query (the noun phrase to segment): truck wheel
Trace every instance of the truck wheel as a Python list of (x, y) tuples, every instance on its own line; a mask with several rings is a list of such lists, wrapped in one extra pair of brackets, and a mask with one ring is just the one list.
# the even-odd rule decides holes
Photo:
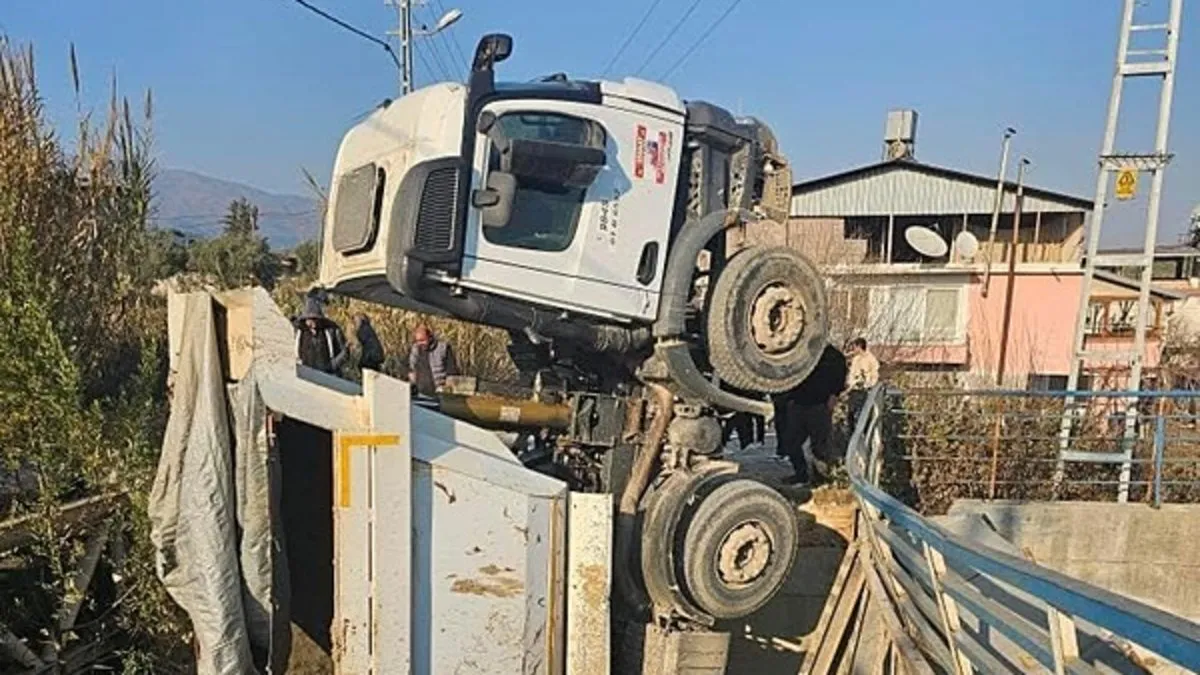
[(781, 587), (789, 574), (796, 555), (798, 521), (793, 508), (779, 493), (761, 483), (745, 479), (733, 479), (723, 483), (704, 498), (691, 519), (684, 541), (683, 569), (685, 585), (696, 605), (718, 619), (731, 619), (747, 616), (765, 605)]
[(827, 308), (822, 277), (818, 269), (799, 252), (785, 247), (752, 247), (735, 254), (716, 279), (707, 315), (707, 343), (709, 360), (720, 379), (743, 392), (779, 393), (792, 389), (803, 381), (814, 368), (827, 342)]

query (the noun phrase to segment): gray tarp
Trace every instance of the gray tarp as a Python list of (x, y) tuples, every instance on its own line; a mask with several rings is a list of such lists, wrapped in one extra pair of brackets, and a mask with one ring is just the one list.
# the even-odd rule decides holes
[(280, 466), (267, 437), (267, 415), (252, 371), (238, 383), (226, 386), (222, 371), (212, 298), (206, 294), (190, 294), (183, 299), (182, 338), (173, 387), (171, 411), (149, 507), (158, 573), (173, 598), (186, 610), (192, 622), (198, 648), (198, 674), (283, 673), (291, 645), (286, 599), (290, 596), (282, 534), (272, 513), (278, 513)]

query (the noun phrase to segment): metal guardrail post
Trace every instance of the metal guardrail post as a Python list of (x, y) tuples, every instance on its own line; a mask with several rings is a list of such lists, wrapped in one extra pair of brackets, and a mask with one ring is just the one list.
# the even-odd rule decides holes
[(973, 671), (972, 664), (959, 648), (957, 637), (962, 627), (956, 601), (945, 593), (942, 581), (946, 571), (945, 560), (941, 553), (929, 546), (927, 542), (921, 542), (924, 556), (929, 569), (932, 588), (936, 599), (943, 630), (953, 663), (956, 675), (972, 675)]
[(1054, 657), (1055, 675), (1066, 675), (1068, 666), (1078, 661), (1080, 654), (1075, 623), (1071, 616), (1059, 610), (1052, 605), (1048, 605), (1047, 612), (1048, 627), (1051, 639), (1052, 652)]
[(1153, 504), (1154, 508), (1160, 508), (1162, 503), (1162, 477), (1164, 462), (1166, 435), (1166, 418), (1161, 409), (1156, 417), (1156, 425), (1154, 439), (1153, 470)]

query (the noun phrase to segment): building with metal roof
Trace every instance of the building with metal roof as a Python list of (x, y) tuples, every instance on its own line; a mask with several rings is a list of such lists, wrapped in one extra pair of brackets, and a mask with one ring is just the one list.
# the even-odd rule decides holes
[[(884, 160), (792, 185), (789, 239), (844, 239), (849, 245), (837, 244), (835, 257), (846, 263), (933, 263), (908, 246), (905, 234), (914, 224), (932, 228), (949, 243), (966, 231), (980, 243), (971, 256), (994, 263), (1005, 262), (1012, 245), (1016, 184), (1005, 181), (998, 226), (993, 239), (990, 228), (998, 192), (998, 178), (916, 161), (916, 112), (898, 110), (890, 114), (884, 142)], [(1082, 250), (1082, 227), (1093, 205), (1091, 200), (1027, 184), (1024, 191), (1016, 248), (1018, 262), (1063, 262), (1079, 260)], [(961, 261), (952, 248), (948, 262)]]
[[(755, 243), (796, 247), (828, 271), (831, 331), (835, 339), (864, 336), (883, 360), (899, 370), (949, 373), (974, 386), (1065, 387), (1082, 284), (1083, 226), (1094, 206), (1091, 200), (1034, 185), (1023, 185), (1020, 219), (1015, 218), (1017, 185), (1006, 180), (1000, 193), (997, 178), (916, 161), (916, 112), (900, 111), (889, 115), (882, 161), (793, 184), (787, 225), (764, 223), (747, 225), (744, 235)], [(1098, 273), (1086, 314), (1088, 348), (1116, 350), (1133, 340), (1128, 328), (1136, 323), (1137, 293), (1119, 274)], [(1154, 367), (1166, 317), (1180, 295), (1157, 287), (1152, 294), (1146, 365)], [(946, 253), (931, 257), (920, 239), (933, 240), (932, 229), (947, 246), (932, 246)], [(998, 192), (1003, 195), (994, 237), (991, 228)]]

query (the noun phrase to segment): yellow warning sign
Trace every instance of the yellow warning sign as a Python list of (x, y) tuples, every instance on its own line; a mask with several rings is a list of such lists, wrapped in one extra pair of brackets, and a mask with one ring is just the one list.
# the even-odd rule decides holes
[(1137, 191), (1138, 177), (1138, 172), (1134, 169), (1130, 168), (1120, 169), (1116, 180), (1115, 195), (1118, 200), (1128, 200), (1133, 199)]

